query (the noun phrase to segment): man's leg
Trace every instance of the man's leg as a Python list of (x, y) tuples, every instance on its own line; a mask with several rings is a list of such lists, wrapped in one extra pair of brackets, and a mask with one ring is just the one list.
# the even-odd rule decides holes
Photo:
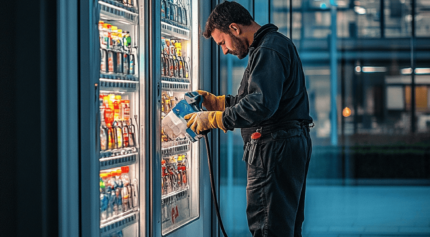
[(306, 179), (308, 171), (309, 165), (312, 149), (312, 145), (309, 133), (306, 134), (308, 140), (308, 144), (309, 152), (307, 155), (308, 159), (307, 161), (305, 173), (305, 177), (300, 198), (299, 206), (297, 212), (295, 226), (294, 233), (294, 237), (301, 237), (302, 235), (302, 224), (304, 220), (304, 211), (305, 201), (306, 183)]
[(304, 184), (307, 160), (308, 143), (305, 135), (300, 131), (281, 131), (277, 132), (276, 139), (266, 143), (258, 145), (257, 153), (250, 164), (248, 162), (247, 207), (248, 225), (253, 236), (268, 236), (293, 237), (302, 188)]

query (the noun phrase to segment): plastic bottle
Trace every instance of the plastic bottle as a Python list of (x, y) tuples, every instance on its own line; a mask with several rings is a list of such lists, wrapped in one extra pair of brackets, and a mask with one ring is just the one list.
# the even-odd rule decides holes
[(125, 75), (129, 74), (129, 54), (125, 53), (123, 53), (123, 74), (127, 74)]
[(161, 20), (164, 20), (165, 18), (165, 0), (161, 0)]
[(102, 73), (106, 73), (107, 69), (107, 63), (108, 65), (107, 58), (107, 51), (104, 49), (100, 49), (101, 57), (100, 72)]
[(116, 43), (117, 47), (122, 47), (123, 32), (122, 29), (118, 29), (117, 32), (118, 30), (118, 38)]
[(134, 73), (135, 66), (134, 68), (135, 61), (134, 58), (135, 60), (134, 54), (130, 54), (129, 59), (129, 74), (134, 75), (135, 71)]
[(124, 187), (125, 186), (128, 186), (130, 184), (129, 171), (129, 167), (127, 166), (122, 166), (121, 169), (121, 178), (123, 182)]
[(102, 192), (100, 192), (100, 219), (102, 220), (106, 220), (108, 216), (107, 211), (109, 202), (108, 198), (106, 194)]
[(123, 53), (121, 52), (116, 52), (116, 73), (123, 73)]

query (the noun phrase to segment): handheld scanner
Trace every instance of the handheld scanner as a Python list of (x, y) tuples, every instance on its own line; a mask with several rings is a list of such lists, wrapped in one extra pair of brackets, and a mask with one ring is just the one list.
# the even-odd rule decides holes
[(197, 91), (192, 91), (194, 92), (189, 92), (185, 93), (184, 98), (189, 105), (196, 111), (194, 112), (202, 111), (202, 105), (204, 98), (204, 97), (200, 95)]

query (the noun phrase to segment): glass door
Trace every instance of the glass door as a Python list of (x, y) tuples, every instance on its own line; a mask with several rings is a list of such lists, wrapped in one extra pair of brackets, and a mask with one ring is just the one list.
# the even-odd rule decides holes
[(139, 201), (140, 175), (142, 171), (140, 167), (143, 146), (140, 135), (140, 117), (141, 111), (140, 106), (141, 94), (140, 87), (142, 71), (138, 62), (141, 56), (139, 17), (139, 9), (137, 0), (103, 0), (98, 2), (100, 9), (100, 20), (98, 24), (100, 53), (99, 105), (100, 115), (98, 124), (99, 128), (99, 161), (100, 173), (99, 177), (100, 187), (100, 236), (139, 236), (140, 230), (139, 220), (141, 208)]
[(161, 226), (163, 235), (170, 233), (199, 217), (199, 166), (198, 145), (190, 142), (184, 133), (177, 133), (167, 132), (163, 126), (163, 121), (174, 109), (176, 104), (184, 98), (184, 94), (198, 87), (198, 60), (195, 56), (198, 51), (198, 42), (193, 36), (193, 11), (197, 10), (197, 1), (185, 0), (159, 0), (161, 11), (160, 22), (161, 34), (160, 51), (156, 50), (160, 56), (161, 92), (159, 117), (160, 125), (157, 130), (161, 138), (160, 145), (161, 153), (161, 176), (156, 178), (160, 179), (161, 191), (160, 195), (161, 201)]

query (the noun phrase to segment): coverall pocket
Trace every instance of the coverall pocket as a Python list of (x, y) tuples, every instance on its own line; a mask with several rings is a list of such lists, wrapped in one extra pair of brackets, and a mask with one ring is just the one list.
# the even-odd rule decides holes
[(255, 141), (252, 141), (247, 143), (245, 149), (243, 159), (247, 164), (247, 188), (252, 188), (261, 187), (262, 184), (265, 178), (265, 175), (264, 166), (262, 162), (261, 151), (263, 145), (264, 147), (264, 144), (260, 144)]

